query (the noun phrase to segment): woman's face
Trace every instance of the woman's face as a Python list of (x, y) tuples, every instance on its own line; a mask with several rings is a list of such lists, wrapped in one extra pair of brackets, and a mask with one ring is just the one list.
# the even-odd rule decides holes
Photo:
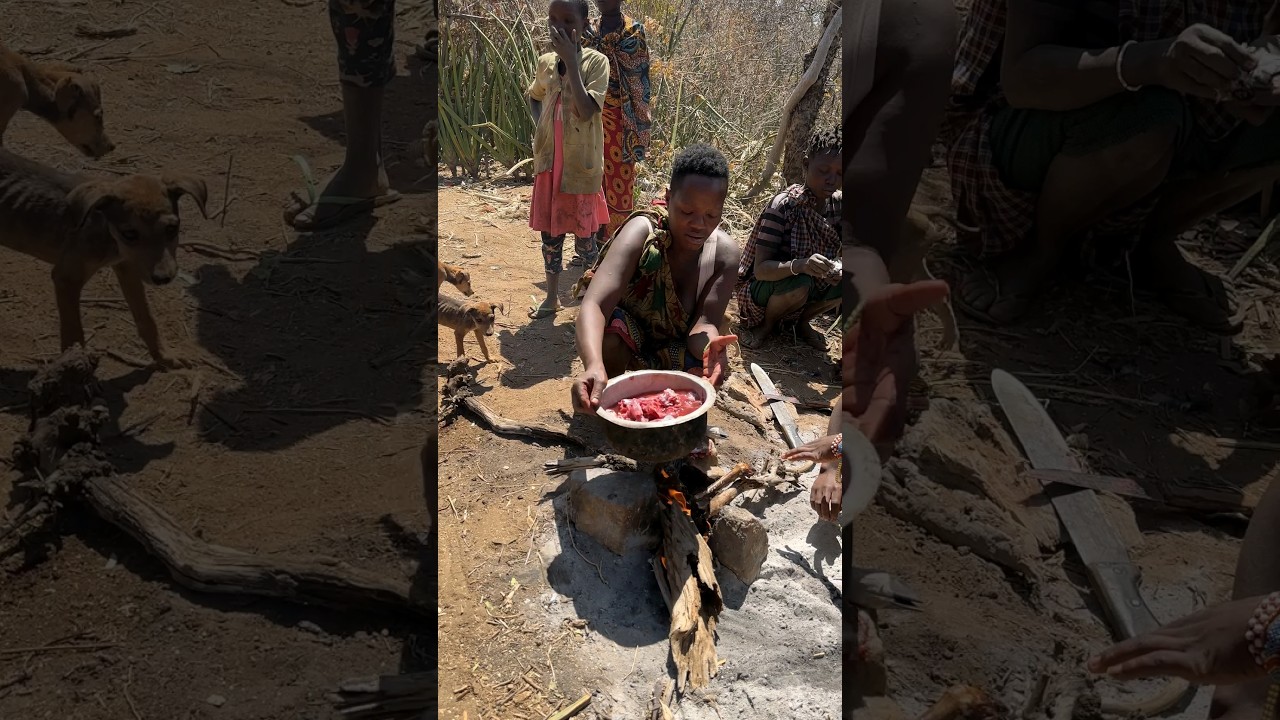
[(575, 31), (580, 39), (583, 35), (586, 27), (585, 22), (579, 13), (577, 4), (563, 0), (553, 0), (548, 7), (548, 26), (557, 28), (567, 33)]
[(595, 0), (596, 7), (602, 15), (616, 14), (620, 12), (621, 0)]
[(819, 154), (809, 160), (806, 166), (804, 183), (811, 191), (822, 197), (829, 197), (842, 186), (843, 161), (839, 153), (832, 152)]
[(689, 174), (681, 179), (676, 187), (668, 190), (666, 195), (670, 228), (674, 241), (685, 249), (700, 249), (716, 230), (722, 219), (724, 204), (727, 198), (728, 184), (726, 179)]

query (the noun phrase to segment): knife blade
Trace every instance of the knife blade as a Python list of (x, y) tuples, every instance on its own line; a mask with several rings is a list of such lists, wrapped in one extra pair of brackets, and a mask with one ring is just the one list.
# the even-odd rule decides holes
[[(1088, 572), (1093, 588), (1104, 608), (1113, 631), (1124, 640), (1157, 629), (1159, 624), (1143, 600), (1139, 587), (1140, 578), (1121, 537), (1110, 524), (1094, 491), (1049, 483), (1043, 487)], [(1063, 471), (1080, 474), (1082, 469), (1053, 420), (1026, 386), (1009, 373), (996, 368), (992, 374), (992, 388), (1026, 455), (1036, 470)]]
[[(795, 420), (791, 415), (791, 411), (786, 402), (776, 400), (769, 403), (771, 411), (780, 429), (785, 440), (790, 448), (799, 447), (802, 443)], [(780, 395), (776, 387), (765, 372), (758, 364), (752, 363), (749, 370), (763, 394), (776, 396)]]

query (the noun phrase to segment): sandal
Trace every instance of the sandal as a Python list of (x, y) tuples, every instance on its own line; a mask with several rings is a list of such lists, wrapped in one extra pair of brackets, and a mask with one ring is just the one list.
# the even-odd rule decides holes
[(1242, 320), (1233, 318), (1223, 287), (1206, 273), (1200, 271), (1200, 288), (1196, 290), (1175, 288), (1156, 288), (1151, 291), (1165, 306), (1201, 329), (1214, 334), (1225, 336), (1236, 336), (1244, 329)]
[(542, 319), (556, 315), (560, 307), (557, 305), (549, 305), (544, 302), (536, 306), (531, 306), (528, 315), (529, 319), (536, 320)]
[[(1002, 293), (999, 280), (992, 271), (980, 265), (961, 280), (959, 292), (953, 294), (951, 299), (955, 306), (968, 316), (986, 324), (998, 327), (1014, 323), (1024, 318), (1033, 307), (1036, 296), (1032, 293)], [(968, 300), (975, 293), (983, 290), (990, 294), (993, 300), (982, 310)], [(997, 305), (1007, 307), (1006, 311), (994, 314), (990, 311)]]
[[(306, 199), (297, 190), (290, 193), (290, 206), (284, 210), (284, 222), (300, 232), (314, 232), (339, 226), (357, 217), (368, 214), (377, 208), (399, 201), (401, 197), (399, 192), (389, 189), (379, 196), (362, 198), (326, 195), (320, 195), (308, 162), (302, 156), (296, 155), (292, 158), (302, 171), (306, 185)], [(322, 205), (331, 205), (340, 206), (340, 210), (328, 214), (321, 219), (315, 219), (316, 211)], [(310, 219), (302, 219), (301, 216), (308, 211), (312, 212)]]
[(582, 256), (574, 256), (569, 263), (569, 267), (582, 267), (586, 264)]

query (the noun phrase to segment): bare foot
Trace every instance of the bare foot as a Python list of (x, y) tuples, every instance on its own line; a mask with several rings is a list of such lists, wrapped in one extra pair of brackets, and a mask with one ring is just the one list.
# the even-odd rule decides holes
[(772, 331), (766, 331), (762, 328), (752, 331), (746, 339), (740, 339), (740, 345), (748, 349), (760, 349), (772, 335)]
[(1005, 325), (1014, 323), (1024, 318), (1044, 291), (1046, 285), (1052, 278), (1054, 263), (1043, 262), (1023, 254), (1016, 254), (977, 268), (961, 281), (958, 294), (954, 299), (958, 307), (970, 316), (993, 325)]
[(800, 339), (808, 345), (816, 349), (822, 350), (826, 350), (828, 346), (826, 337), (814, 329), (809, 322), (801, 320), (797, 322), (795, 327), (797, 335)]

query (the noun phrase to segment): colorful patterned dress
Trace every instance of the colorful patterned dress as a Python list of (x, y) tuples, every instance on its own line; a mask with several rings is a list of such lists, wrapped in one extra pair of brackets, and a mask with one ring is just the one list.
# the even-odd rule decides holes
[[(636, 269), (616, 307), (607, 320), (605, 333), (619, 335), (637, 358), (636, 369), (686, 370), (701, 367), (701, 359), (688, 352), (687, 343), (696, 318), (696, 308), (686, 310), (679, 298), (667, 254), (672, 241), (667, 223), (668, 213), (664, 204), (656, 200), (649, 208), (638, 210), (626, 219), (645, 217), (650, 221), (652, 230), (644, 242)], [(612, 245), (612, 238), (601, 249), (596, 263), (575, 286), (575, 293), (584, 291)]]
[(634, 207), (635, 165), (643, 160), (650, 141), (651, 116), (649, 108), (650, 98), (649, 57), (643, 24), (624, 15), (622, 27), (603, 35), (598, 28), (588, 34), (585, 43), (608, 57), (610, 62), (610, 80), (605, 106), (602, 113), (605, 133), (604, 190), (610, 216), (605, 237), (610, 238), (628, 219)]

